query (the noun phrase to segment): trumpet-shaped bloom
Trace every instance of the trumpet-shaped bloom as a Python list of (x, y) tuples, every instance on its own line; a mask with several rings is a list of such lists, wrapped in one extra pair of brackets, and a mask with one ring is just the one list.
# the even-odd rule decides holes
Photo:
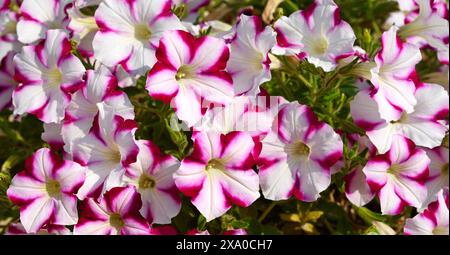
[(64, 146), (64, 141), (62, 136), (61, 131), (63, 124), (59, 123), (60, 124), (54, 123), (44, 123), (43, 128), (44, 126), (44, 131), (41, 136), (41, 139), (49, 144), (52, 149), (57, 150), (62, 149)]
[(277, 32), (277, 45), (273, 50), (274, 53), (280, 55), (296, 55), (301, 58), (306, 57), (311, 63), (327, 72), (335, 69), (337, 65), (338, 60), (349, 56), (354, 53), (353, 45), (356, 38), (350, 25), (346, 22), (341, 20), (339, 14), (339, 9), (337, 5), (328, 2), (321, 4), (314, 3), (305, 10), (295, 12), (289, 17), (282, 17), (275, 23), (274, 27)]
[(427, 156), (424, 150), (416, 148), (412, 141), (402, 136), (397, 135), (393, 140), (390, 150), (385, 154), (375, 156), (371, 158), (363, 169), (366, 178), (371, 190), (377, 193), (380, 200), (382, 214), (395, 215), (401, 213), (406, 205), (409, 205), (419, 209), (425, 201), (427, 194), (427, 190), (423, 182), (428, 177), (429, 171), (428, 167), (430, 160)]
[(68, 19), (67, 20), (66, 9), (72, 1), (70, 0), (62, 0), (58, 1), (50, 0), (24, 0), (20, 7), (21, 18), (17, 25), (17, 33), (19, 41), (25, 44), (30, 44), (49, 36), (45, 34), (48, 30), (59, 29), (63, 29), (66, 27)]
[(14, 53), (11, 52), (1, 60), (0, 65), (0, 111), (7, 107), (11, 106), (12, 99), (12, 95), (14, 90), (18, 84), (14, 79), (14, 70), (13, 61)]
[(424, 40), (432, 47), (438, 50), (441, 50), (447, 48), (448, 53), (449, 24), (447, 18), (444, 18), (446, 10), (446, 3), (433, 3), (436, 1), (424, 0), (416, 0), (416, 2), (419, 6), (419, 15), (411, 22), (401, 27), (399, 33), (404, 38), (418, 37)]
[(137, 161), (138, 148), (134, 140), (134, 134), (137, 128), (136, 123), (132, 120), (125, 120), (120, 115), (115, 115), (114, 111), (101, 108), (89, 133), (85, 136), (72, 140), (70, 155), (78, 162), (87, 167), (87, 174), (85, 183), (80, 189), (78, 196), (79, 200), (88, 197), (97, 197), (112, 188), (122, 186), (122, 177), (125, 172), (125, 167)]
[(91, 198), (89, 198), (83, 201), (79, 222), (74, 228), (74, 235), (150, 235), (150, 227), (147, 221), (138, 213), (142, 205), (139, 193), (137, 193), (134, 187), (130, 186), (127, 187), (120, 187), (114, 188), (104, 194), (104, 196), (98, 202)]
[(246, 207), (250, 205), (259, 198), (259, 183), (258, 176), (252, 168), (253, 162), (252, 154), (254, 143), (251, 137), (245, 133), (241, 132), (233, 132), (226, 135), (222, 135), (218, 133), (206, 132), (194, 132), (193, 136), (194, 144), (194, 150), (191, 155), (183, 160), (180, 167), (174, 175), (175, 183), (179, 190), (187, 196), (192, 197), (192, 202), (205, 218), (210, 221), (222, 215), (231, 208), (232, 203), (242, 207)]
[(379, 153), (386, 153), (391, 146), (393, 136), (397, 134), (402, 135), (412, 140), (415, 144), (429, 148), (433, 148), (440, 145), (448, 128), (439, 120), (445, 119), (448, 114), (449, 106), (449, 99), (448, 94), (442, 86), (433, 84), (423, 84), (415, 91), (415, 98), (417, 103), (414, 107), (413, 112), (409, 113), (403, 112), (400, 118), (389, 122), (381, 118), (378, 110), (378, 106), (371, 94), (370, 90), (366, 89), (359, 92), (351, 103), (351, 113), (356, 124), (365, 129), (366, 133), (370, 140), (376, 147)]
[(415, 67), (422, 59), (419, 48), (411, 44), (403, 43), (397, 35), (395, 26), (390, 29), (382, 35), (382, 48), (375, 58), (376, 65), (371, 71), (371, 81), (375, 88), (373, 97), (377, 102), (381, 118), (385, 119), (388, 121), (399, 119), (403, 111), (407, 113), (412, 113), (417, 102), (414, 96), (415, 90), (415, 85), (411, 78), (415, 71)]
[(449, 235), (449, 193), (448, 189), (440, 191), (435, 201), (429, 205), (427, 209), (423, 212), (411, 219), (407, 219), (404, 229), (404, 235)]
[(126, 172), (123, 179), (126, 184), (135, 186), (137, 191), (141, 196), (143, 206), (140, 208), (140, 212), (149, 222), (159, 224), (170, 224), (172, 218), (178, 214), (181, 208), (181, 200), (174, 182), (173, 175), (175, 171), (179, 168), (179, 161), (172, 156), (167, 155), (163, 155), (158, 147), (149, 141), (137, 141), (139, 148), (139, 153), (137, 157), (137, 161), (126, 168)]
[(229, 51), (223, 39), (207, 36), (196, 38), (187, 32), (181, 31), (171, 31), (164, 34), (161, 39), (159, 47), (156, 54), (158, 62), (150, 72), (147, 81), (146, 88), (152, 97), (167, 103), (171, 102), (179, 119), (187, 122), (188, 126), (192, 127), (203, 117), (202, 108), (206, 108), (203, 100), (214, 103), (224, 105), (228, 104), (232, 100), (233, 94), (233, 82), (229, 74), (224, 70), (229, 57)]
[(13, 94), (14, 114), (22, 115), (27, 112), (35, 115), (41, 120), (46, 123), (59, 123), (64, 117), (64, 111), (70, 100), (70, 93), (79, 88), (82, 83), (82, 76), (84, 75), (85, 69), (80, 60), (71, 54), (71, 45), (64, 32), (60, 30), (49, 30), (46, 34), (46, 40), (36, 45), (32, 45), (23, 47), (22, 52), (16, 55), (14, 59), (15, 71), (15, 79), (21, 83), (16, 89)]
[(134, 108), (130, 101), (125, 93), (117, 89), (117, 80), (105, 66), (101, 66), (96, 70), (88, 70), (86, 73), (86, 82), (82, 88), (72, 95), (71, 101), (66, 110), (64, 123), (61, 130), (62, 137), (66, 145), (64, 150), (70, 153), (72, 149), (70, 147), (75, 139), (84, 137), (88, 133), (92, 126), (95, 118), (98, 114), (100, 108), (106, 109), (125, 119), (134, 119)]
[(258, 16), (248, 16), (241, 14), (239, 22), (236, 27), (236, 33), (230, 45), (230, 59), (227, 66), (227, 69), (233, 77), (235, 94), (238, 95), (244, 94), (249, 95), (254, 95), (258, 94), (260, 85), (265, 82), (269, 81), (271, 78), (269, 52), (276, 43), (276, 34), (271, 27), (263, 27), (262, 22)]
[(262, 190), (265, 198), (272, 200), (283, 200), (295, 195), (299, 200), (306, 201), (314, 201), (319, 198), (321, 192), (325, 190), (331, 183), (331, 167), (342, 157), (343, 145), (341, 138), (329, 125), (319, 122), (311, 109), (295, 102), (284, 105), (281, 109), (271, 131), (262, 141), (262, 149), (258, 160), (260, 181)]
[(156, 62), (155, 52), (163, 32), (170, 30), (183, 29), (181, 22), (178, 19), (171, 11), (171, 0), (150, 1), (146, 0), (104, 0), (99, 6), (95, 14), (95, 18), (99, 29), (93, 40), (93, 46), (95, 58), (106, 65), (112, 67), (120, 64), (126, 72), (133, 76), (142, 75), (151, 68)]
[(185, 11), (186, 15), (182, 18), (185, 20), (189, 22), (195, 22), (198, 16), (198, 13), (201, 8), (209, 4), (210, 0), (173, 0), (173, 5), (178, 6), (182, 4), (185, 4), (187, 9)]
[(424, 210), (428, 205), (428, 204), (436, 200), (438, 192), (442, 189), (449, 189), (449, 149), (444, 147), (438, 147), (433, 149), (426, 149), (427, 155), (431, 160), (429, 168), (429, 177), (425, 184), (428, 190), (428, 197), (426, 202), (424, 203), (423, 208)]
[(20, 51), (22, 44), (18, 42), (16, 33), (17, 31), (16, 27), (17, 27), (18, 14), (12, 12), (8, 10), (4, 11), (0, 11), (0, 59), (2, 59), (10, 52), (16, 52)]
[(27, 233), (37, 233), (45, 224), (68, 225), (73, 225), (78, 222), (77, 201), (75, 194), (83, 183), (85, 179), (85, 169), (78, 164), (74, 162), (66, 160), (60, 160), (57, 155), (53, 153), (47, 148), (43, 148), (34, 153), (31, 157), (27, 159), (25, 166), (25, 170), (15, 175), (10, 186), (7, 191), (8, 198), (14, 203), (20, 207), (20, 219)]

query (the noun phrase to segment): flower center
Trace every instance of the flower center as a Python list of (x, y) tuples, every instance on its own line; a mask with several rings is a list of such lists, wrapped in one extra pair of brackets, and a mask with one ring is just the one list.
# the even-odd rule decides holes
[(61, 187), (59, 182), (51, 179), (46, 182), (46, 190), (49, 196), (51, 197), (55, 197), (59, 195), (61, 190)]
[(154, 188), (156, 184), (156, 182), (154, 178), (146, 174), (142, 174), (139, 179), (139, 189), (145, 189)]
[(47, 23), (47, 26), (49, 30), (54, 29), (61, 29), (62, 27), (60, 22), (54, 21), (50, 21), (52, 22)]
[(329, 46), (328, 41), (325, 37), (321, 36), (315, 43), (313, 46), (313, 53), (316, 55), (322, 55), (327, 52), (328, 46)]
[(4, 28), (1, 34), (3, 35), (6, 34), (16, 34), (16, 32), (17, 22), (15, 21), (11, 21), (7, 22), (4, 26)]
[(391, 168), (388, 168), (387, 172), (392, 175), (396, 176), (400, 174), (402, 170), (402, 169), (399, 164), (394, 164), (389, 167)]
[(120, 163), (122, 159), (120, 151), (118, 147), (116, 146), (114, 146), (110, 151), (106, 152), (105, 158), (106, 157), (110, 161), (116, 163)]
[(443, 165), (441, 171), (443, 175), (448, 175), (449, 173), (449, 163), (447, 163)]
[(219, 159), (211, 159), (208, 163), (205, 169), (207, 171), (211, 170), (212, 169), (224, 170), (225, 167), (223, 162)]
[(309, 157), (311, 151), (309, 146), (302, 142), (303, 141), (298, 141), (291, 144), (286, 147), (286, 151), (290, 154), (295, 156), (308, 157)]
[(63, 76), (59, 69), (55, 67), (47, 72), (46, 75), (46, 80), (49, 86), (54, 87), (58, 86), (61, 84)]
[(408, 114), (405, 112), (403, 112), (401, 116), (398, 120), (394, 121), (391, 121), (391, 124), (402, 123), (404, 123), (408, 121)]
[(120, 215), (121, 214), (115, 213), (113, 214), (111, 214), (109, 220), (110, 225), (115, 228), (118, 229), (122, 228), (125, 224)]
[(140, 41), (148, 41), (150, 38), (152, 34), (150, 30), (147, 25), (143, 24), (139, 24), (135, 26), (134, 31), (135, 38)]
[(436, 235), (447, 235), (449, 234), (448, 227), (438, 226), (433, 230), (433, 234)]
[(182, 79), (186, 79), (191, 77), (190, 71), (191, 73), (191, 71), (189, 67), (185, 65), (182, 65), (178, 70), (175, 77), (177, 81)]

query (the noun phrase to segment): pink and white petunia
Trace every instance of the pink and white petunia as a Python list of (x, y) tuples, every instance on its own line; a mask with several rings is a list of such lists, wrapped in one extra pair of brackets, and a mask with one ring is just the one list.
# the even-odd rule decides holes
[(327, 72), (334, 70), (337, 66), (338, 60), (354, 54), (353, 44), (356, 38), (351, 26), (346, 22), (340, 19), (338, 6), (329, 2), (321, 4), (314, 3), (305, 10), (295, 12), (289, 17), (282, 17), (275, 23), (274, 27), (277, 33), (277, 46), (272, 50), (274, 54), (291, 56), (296, 55), (301, 59), (306, 58), (311, 63)]
[(181, 4), (185, 4), (186, 8), (185, 12), (186, 14), (184, 18), (183, 16), (183, 20), (190, 22), (195, 22), (198, 16), (198, 13), (202, 7), (206, 6), (209, 4), (210, 0), (174, 0), (172, 1), (174, 6), (180, 6)]
[(370, 140), (376, 147), (379, 153), (386, 153), (391, 147), (393, 136), (397, 134), (402, 135), (412, 140), (416, 145), (431, 148), (439, 146), (443, 139), (448, 128), (440, 121), (447, 117), (449, 109), (449, 98), (448, 94), (442, 86), (438, 85), (425, 83), (419, 86), (415, 93), (416, 105), (411, 113), (403, 112), (399, 118), (389, 122), (381, 118), (378, 110), (378, 106), (369, 89), (365, 89), (359, 92), (351, 103), (351, 113), (354, 120), (357, 125), (365, 129), (366, 133)]
[(404, 229), (404, 235), (449, 235), (449, 193), (448, 188), (440, 191), (435, 201), (431, 203), (425, 211), (417, 215), (411, 219), (407, 219)]
[(17, 24), (17, 33), (19, 41), (25, 44), (28, 44), (36, 42), (47, 37), (45, 33), (49, 30), (60, 29), (65, 29), (68, 21), (66, 13), (66, 9), (71, 5), (72, 0), (62, 0), (58, 1), (52, 0), (24, 0), (20, 7), (21, 18)]
[(126, 72), (133, 76), (137, 76), (145, 74), (156, 62), (155, 52), (158, 46), (160, 39), (164, 32), (169, 30), (184, 29), (180, 21), (171, 11), (171, 0), (150, 1), (146, 0), (104, 0), (99, 6), (95, 13), (95, 17), (99, 30), (96, 34), (93, 41), (94, 57), (104, 64), (110, 67), (121, 65)]
[(67, 28), (71, 33), (73, 38), (78, 44), (78, 51), (84, 56), (88, 57), (92, 57), (94, 53), (93, 47), (92, 43), (95, 35), (99, 29), (95, 19), (95, 17), (83, 14), (80, 10), (81, 7), (75, 4), (73, 7), (67, 10), (69, 21)]
[(402, 136), (398, 135), (394, 137), (391, 148), (386, 154), (382, 154), (372, 157), (367, 163), (363, 170), (370, 188), (374, 192), (376, 192), (380, 200), (381, 210), (382, 214), (393, 215), (400, 214), (407, 205), (420, 208), (425, 201), (427, 196), (427, 190), (424, 181), (428, 177), (429, 171), (428, 167), (430, 160), (424, 150), (416, 148), (412, 141)]
[(0, 0), (0, 11), (5, 11), (9, 9), (9, 6), (11, 2), (11, 0)]
[(70, 153), (73, 140), (84, 137), (89, 131), (93, 125), (94, 120), (101, 109), (106, 109), (115, 113), (113, 114), (120, 116), (124, 119), (135, 119), (134, 108), (128, 97), (124, 92), (117, 89), (117, 79), (111, 73), (107, 67), (102, 65), (96, 70), (88, 70), (86, 73), (86, 82), (81, 89), (74, 93), (70, 103), (66, 109), (64, 122), (61, 130), (61, 134), (65, 143), (65, 151)]
[(230, 59), (226, 68), (232, 76), (234, 83), (234, 91), (237, 96), (243, 94), (253, 96), (259, 93), (259, 86), (263, 83), (269, 81), (271, 78), (269, 52), (276, 43), (276, 34), (271, 27), (264, 27), (260, 18), (256, 16), (248, 16), (242, 14), (238, 23), (235, 28), (236, 32), (234, 37), (230, 45)]
[(142, 202), (142, 207), (139, 212), (151, 223), (160, 224), (170, 224), (172, 218), (178, 214), (181, 208), (181, 201), (178, 190), (175, 185), (173, 177), (174, 172), (178, 169), (180, 164), (178, 160), (172, 156), (162, 154), (160, 150), (156, 145), (149, 141), (139, 140), (137, 144), (139, 148), (139, 153), (137, 157), (137, 161), (126, 168), (126, 172), (123, 178), (125, 184), (135, 186), (137, 191), (141, 196)]
[(376, 66), (370, 70), (371, 74), (369, 79), (375, 87), (373, 97), (377, 102), (381, 118), (390, 121), (399, 119), (403, 112), (412, 113), (417, 102), (414, 96), (415, 90), (415, 85), (411, 77), (415, 74), (415, 67), (422, 59), (421, 53), (419, 48), (411, 44), (403, 43), (397, 35), (397, 27), (391, 27), (389, 31), (383, 33), (382, 38), (382, 48), (375, 58), (375, 62)]
[(192, 197), (191, 201), (205, 218), (208, 222), (224, 214), (235, 204), (242, 207), (246, 207), (250, 205), (260, 197), (258, 176), (252, 168), (253, 164), (252, 152), (254, 147), (254, 143), (251, 137), (247, 134), (243, 132), (233, 132), (226, 135), (222, 135), (218, 133), (206, 132), (194, 132), (192, 139), (194, 142), (194, 150), (191, 155), (183, 160), (180, 167), (174, 175), (175, 183), (179, 190), (187, 196)]
[[(46, 225), (45, 227), (40, 229), (36, 234), (41, 235), (70, 235), (71, 231), (69, 229), (64, 226), (56, 225)], [(28, 234), (24, 227), (21, 223), (14, 223), (9, 225), (5, 235), (24, 235)]]
[(91, 198), (84, 200), (82, 204), (82, 209), (80, 215), (80, 219), (78, 223), (74, 228), (74, 235), (150, 235), (150, 227), (147, 221), (138, 213), (142, 205), (139, 193), (137, 193), (134, 187), (130, 186), (127, 187), (116, 187), (105, 193), (103, 197), (100, 198), (98, 202)]
[(16, 32), (17, 22), (19, 16), (18, 14), (8, 10), (4, 11), (0, 11), (0, 59), (2, 59), (10, 52), (19, 52), (21, 48), (22, 44), (17, 40), (17, 36)]
[(161, 39), (159, 47), (156, 54), (158, 61), (148, 75), (146, 87), (152, 97), (167, 103), (171, 102), (179, 119), (185, 121), (189, 127), (193, 126), (200, 120), (203, 115), (203, 109), (208, 107), (209, 103), (213, 103), (221, 105), (226, 105), (230, 103), (233, 97), (233, 82), (229, 74), (224, 70), (229, 57), (229, 50), (223, 39), (207, 36), (196, 38), (192, 35), (186, 32), (178, 30), (165, 33)]
[(87, 197), (97, 197), (112, 188), (122, 186), (122, 177), (125, 172), (125, 167), (137, 161), (138, 147), (134, 140), (134, 134), (137, 129), (137, 125), (135, 121), (131, 120), (126, 120), (107, 107), (103, 107), (99, 109), (99, 114), (95, 119), (92, 127), (87, 135), (73, 140), (69, 146), (71, 149), (70, 154), (74, 160), (87, 168), (87, 174), (85, 182), (78, 193), (78, 198), (82, 200)]
[(14, 59), (15, 71), (15, 79), (21, 83), (16, 89), (13, 94), (14, 114), (19, 115), (26, 113), (34, 114), (41, 120), (46, 123), (59, 123), (64, 117), (64, 112), (70, 100), (70, 94), (81, 86), (85, 69), (80, 60), (71, 54), (71, 45), (65, 33), (60, 30), (49, 30), (46, 34), (46, 40), (36, 45), (32, 45), (23, 47), (22, 52), (16, 55)]
[(104, 1), (102, 0), (75, 0), (75, 5), (79, 7), (79, 8), (83, 8), (86, 7), (99, 5), (99, 4)]
[(431, 161), (429, 168), (430, 173), (428, 178), (425, 184), (428, 190), (428, 198), (424, 204), (423, 209), (425, 209), (428, 205), (430, 203), (436, 200), (438, 192), (442, 189), (449, 189), (449, 149), (444, 147), (438, 147), (433, 149), (426, 149), (427, 154)]
[[(420, 46), (423, 46), (422, 39), (429, 45), (439, 51), (446, 50), (448, 52), (449, 25), (448, 20), (448, 11), (445, 3), (439, 3), (439, 1), (421, 0), (415, 0), (419, 7), (419, 15), (413, 20), (407, 24), (401, 27), (399, 33), (402, 38), (412, 39), (411, 42), (418, 41)], [(421, 39), (421, 40), (414, 39), (417, 37)]]
[(85, 180), (85, 169), (75, 162), (67, 160), (60, 160), (58, 156), (47, 148), (43, 148), (35, 152), (25, 163), (25, 170), (15, 175), (7, 192), (8, 197), (12, 202), (20, 207), (20, 219), (27, 233), (37, 233), (45, 224), (66, 225), (75, 225), (78, 221), (77, 202), (76, 193)]
[(44, 131), (41, 135), (41, 139), (49, 144), (51, 148), (55, 150), (59, 150), (63, 148), (64, 146), (64, 141), (62, 136), (61, 131), (63, 124), (59, 123), (60, 124), (54, 123), (44, 123), (43, 126), (44, 127)]
[(262, 147), (258, 162), (259, 168), (259, 175), (262, 191), (265, 198), (272, 200), (284, 200), (289, 198), (294, 194), (299, 200), (311, 202), (316, 200), (320, 197), (320, 193), (326, 189), (331, 183), (331, 168), (342, 156), (343, 148), (343, 144), (339, 135), (328, 125), (319, 121), (310, 108), (296, 102), (292, 102), (283, 106), (278, 114), (277, 118), (274, 122), (271, 132), (261, 141)]
[(0, 111), (7, 107), (11, 106), (12, 99), (12, 95), (14, 90), (18, 85), (14, 78), (14, 71), (13, 60), (15, 53), (11, 52), (1, 60), (0, 65)]

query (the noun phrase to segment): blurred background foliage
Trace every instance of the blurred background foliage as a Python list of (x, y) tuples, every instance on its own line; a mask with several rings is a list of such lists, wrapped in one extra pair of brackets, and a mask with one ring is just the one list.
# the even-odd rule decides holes
[[(401, 233), (405, 219), (416, 212), (409, 210), (398, 216), (381, 216), (377, 200), (362, 208), (354, 207), (345, 197), (343, 176), (356, 165), (364, 165), (367, 160), (367, 152), (358, 153), (357, 148), (350, 148), (344, 138), (344, 166), (340, 173), (334, 175), (331, 186), (324, 192), (318, 201), (311, 203), (301, 202), (294, 198), (285, 201), (273, 202), (261, 198), (248, 208), (240, 208), (235, 206), (225, 215), (208, 223), (190, 203), (188, 198), (184, 197), (182, 211), (172, 222), (181, 234), (193, 229), (206, 230), (213, 234), (218, 234), (230, 229), (241, 228), (247, 229), (250, 234), (383, 234), (383, 224), (387, 224), (397, 233)], [(357, 79), (348, 74), (353, 64), (327, 73), (306, 62), (299, 63), (291, 58), (280, 57), (281, 68), (272, 72), (273, 80), (262, 85), (270, 94), (282, 96), (291, 102), (296, 100), (311, 107), (321, 120), (346, 133), (364, 133), (361, 129), (354, 125), (350, 116), (349, 103), (357, 92)], [(40, 147), (50, 147), (40, 138), (43, 131), (42, 123), (33, 116), (14, 117), (11, 110), (3, 110), (0, 114), (0, 233), (5, 231), (8, 224), (18, 220), (18, 209), (6, 197), (6, 190), (13, 175), (23, 169), (25, 159)], [(145, 88), (145, 77), (141, 77), (135, 87), (125, 89), (135, 107), (136, 119), (139, 124), (137, 139), (149, 139), (156, 143), (163, 151), (181, 159), (191, 152), (190, 132), (173, 131), (169, 126), (173, 111), (170, 107), (149, 97)], [(350, 23), (357, 37), (356, 44), (373, 57), (379, 49), (383, 24), (391, 12), (398, 11), (397, 2), (388, 0), (335, 0), (341, 11), (341, 18)], [(199, 21), (217, 19), (232, 24), (241, 12), (262, 15), (268, 0), (212, 0), (210, 4), (201, 10)], [(274, 16), (288, 15), (311, 4), (314, 0), (285, 0), (276, 8)], [(418, 64), (418, 72), (421, 77), (437, 71), (440, 65), (434, 53), (425, 50), (423, 63)], [(84, 10), (91, 13), (95, 10)]]

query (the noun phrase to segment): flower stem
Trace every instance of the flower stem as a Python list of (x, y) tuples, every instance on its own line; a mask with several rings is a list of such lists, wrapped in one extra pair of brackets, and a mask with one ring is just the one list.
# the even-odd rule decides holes
[(263, 223), (262, 222), (268, 215), (271, 211), (277, 204), (276, 200), (275, 202), (274, 200), (266, 209), (259, 218), (258, 221), (259, 223)]

